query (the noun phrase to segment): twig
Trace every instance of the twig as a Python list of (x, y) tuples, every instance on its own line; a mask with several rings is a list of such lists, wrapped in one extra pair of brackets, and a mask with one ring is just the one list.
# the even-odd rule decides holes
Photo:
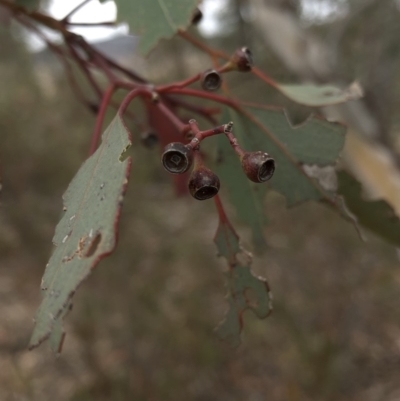
[(84, 1), (71, 10), (61, 21), (69, 24), (69, 20), (72, 16), (74, 14), (91, 1), (92, 0), (84, 0)]
[(221, 58), (225, 60), (229, 60), (230, 56), (223, 52), (209, 47), (186, 32), (182, 30), (178, 30), (178, 34), (187, 41), (204, 52), (208, 54), (213, 57), (216, 57)]
[(89, 23), (81, 22), (68, 22), (67, 21), (66, 26), (71, 27), (103, 27), (101, 26), (108, 27), (113, 27), (117, 26), (117, 25), (116, 21), (105, 21), (103, 22), (93, 22)]
[(104, 93), (99, 110), (97, 116), (95, 125), (93, 133), (89, 150), (89, 157), (94, 153), (98, 146), (102, 130), (102, 127), (107, 109), (110, 103), (112, 97), (117, 87), (112, 83), (106, 90)]
[(189, 125), (183, 123), (162, 101), (157, 101), (156, 105), (160, 112), (161, 112), (170, 120), (172, 124), (174, 124), (178, 131), (180, 133), (183, 135), (190, 130), (190, 129)]
[(92, 75), (90, 71), (87, 67), (85, 63), (81, 58), (79, 54), (75, 49), (73, 45), (67, 41), (67, 45), (69, 49), (72, 56), (79, 66), (81, 70), (84, 74), (94, 90), (99, 98), (101, 99), (102, 97), (102, 92), (99, 86)]

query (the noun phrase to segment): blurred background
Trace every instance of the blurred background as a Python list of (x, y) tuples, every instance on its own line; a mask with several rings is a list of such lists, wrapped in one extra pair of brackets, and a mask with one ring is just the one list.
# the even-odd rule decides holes
[[(274, 294), (274, 314), (263, 322), (246, 313), (242, 345), (236, 350), (219, 341), (213, 330), (226, 311), (223, 260), (219, 260), (212, 240), (218, 223), (213, 203), (176, 197), (168, 176), (160, 166), (158, 149), (149, 150), (139, 145), (139, 132), (134, 131), (133, 170), (121, 221), (117, 252), (102, 262), (74, 297), (74, 308), (65, 322), (67, 334), (62, 355), (56, 359), (45, 344), (30, 353), (26, 348), (33, 325), (32, 319), (40, 300), (40, 280), (52, 248), (51, 240), (62, 209), (61, 196), (87, 154), (95, 117), (74, 96), (57, 59), (33, 36), (8, 20), (0, 8), (0, 143), (2, 190), (0, 217), (0, 400), (82, 400), (191, 400), (306, 401), (311, 400), (400, 401), (400, 284), (399, 251), (367, 231), (368, 242), (362, 242), (353, 227), (322, 205), (311, 202), (287, 211), (282, 196), (270, 190), (264, 202), (270, 221), (265, 230), (268, 246), (263, 254), (254, 256), (253, 271), (267, 278)], [(341, 162), (363, 182), (366, 196), (372, 199), (383, 198), (399, 213), (400, 209), (399, 169), (400, 49), (400, 2), (391, 0), (209, 0), (202, 3), (204, 18), (190, 33), (229, 52), (245, 44), (252, 49), (256, 64), (277, 80), (285, 82), (326, 82), (345, 85), (357, 79), (365, 89), (364, 99), (319, 111), (325, 114), (349, 124), (348, 138)], [(178, 37), (164, 42), (145, 60), (135, 53), (137, 38), (126, 36), (126, 26), (113, 29), (79, 31), (101, 49), (154, 82), (165, 82), (189, 76), (210, 66), (209, 59)], [(310, 111), (292, 104), (250, 76), (234, 74), (228, 78), (232, 92), (246, 100), (285, 105), (293, 122), (302, 121)], [(93, 1), (75, 19), (113, 19), (116, 10), (111, 1), (102, 6)], [(234, 209), (227, 207), (245, 246), (252, 251), (249, 228), (236, 221)], [(65, 2), (58, 0), (41, 6), (58, 18), (68, 13)]]

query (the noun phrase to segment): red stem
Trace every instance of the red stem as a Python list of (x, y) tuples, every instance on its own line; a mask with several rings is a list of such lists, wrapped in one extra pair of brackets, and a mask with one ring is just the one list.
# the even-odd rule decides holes
[(223, 96), (208, 92), (204, 92), (199, 90), (187, 88), (176, 89), (172, 88), (168, 93), (173, 93), (181, 95), (185, 95), (195, 97), (208, 99), (219, 103), (224, 104), (236, 110), (239, 110), (239, 105), (236, 101), (227, 98)]
[(67, 45), (70, 51), (71, 55), (76, 61), (81, 70), (84, 74), (94, 90), (99, 98), (102, 98), (102, 92), (99, 86), (92, 75), (92, 74), (88, 68), (85, 61), (80, 57), (79, 53), (75, 50), (74, 46), (67, 41)]
[(158, 101), (156, 104), (157, 108), (173, 123), (179, 132), (183, 135), (190, 130), (188, 125), (183, 123), (176, 115), (176, 114), (171, 111), (162, 101)]
[(218, 213), (221, 223), (227, 224), (232, 227), (228, 219), (224, 209), (219, 195), (217, 194), (214, 198), (214, 200)]
[(122, 120), (123, 120), (123, 115), (130, 104), (132, 100), (138, 96), (144, 96), (146, 95), (151, 98), (153, 94), (153, 93), (148, 87), (142, 86), (144, 87), (140, 87), (136, 88), (130, 92), (128, 94), (124, 99), (121, 104), (119, 108), (118, 113)]
[(71, 10), (61, 21), (65, 23), (69, 23), (68, 22), (70, 18), (70, 17), (78, 11), (88, 3), (92, 0), (84, 0), (84, 1)]
[(230, 143), (235, 152), (239, 157), (241, 159), (243, 156), (245, 152), (240, 146), (236, 138), (233, 134), (232, 132), (226, 132), (225, 130), (225, 133)]
[(252, 73), (263, 81), (267, 84), (276, 89), (278, 89), (278, 87), (279, 85), (270, 77), (259, 69), (255, 67), (253, 67), (251, 71)]
[(201, 73), (195, 75), (194, 76), (180, 82), (175, 83), (156, 87), (156, 91), (159, 93), (167, 92), (171, 90), (172, 89), (177, 89), (186, 87), (199, 80), (201, 76)]
[[(180, 30), (178, 33), (180, 36), (193, 45), (209, 55), (213, 58), (221, 58), (226, 60), (230, 59), (229, 55), (223, 52), (209, 47), (186, 32)], [(278, 84), (270, 77), (254, 66), (251, 71), (253, 74), (262, 80), (269, 85), (274, 88), (278, 88)]]
[(69, 27), (99, 27), (103, 26), (110, 27), (114, 27), (117, 25), (115, 21), (106, 21), (102, 22), (97, 22), (89, 23), (81, 22), (77, 22), (71, 23), (73, 22), (68, 22), (65, 24)]
[(196, 121), (195, 120), (191, 120), (190, 119), (189, 124), (191, 131), (195, 134), (194, 137), (187, 146), (191, 148), (192, 149), (196, 149), (199, 145), (201, 141), (208, 137), (220, 134), (225, 133), (226, 125), (223, 125), (209, 129), (210, 130), (200, 131), (199, 129)]
[[(175, 83), (156, 87), (156, 91), (159, 93), (168, 92), (172, 90), (170, 89), (177, 89), (184, 88), (201, 79), (203, 73), (199, 73), (195, 75), (194, 76), (180, 82)], [(217, 67), (216, 70), (219, 74), (222, 74), (226, 72), (229, 72), (229, 69), (225, 66), (221, 67)]]
[(115, 90), (117, 89), (113, 83), (106, 89), (104, 93), (99, 110), (97, 116), (95, 125), (93, 133), (89, 150), (89, 156), (91, 156), (96, 150), (98, 146), (102, 130), (102, 126), (104, 121), (106, 111), (109, 105)]
[(196, 47), (213, 57), (216, 57), (221, 58), (225, 60), (229, 60), (230, 56), (223, 52), (209, 47), (183, 30), (179, 30), (178, 32), (179, 36), (180, 36), (192, 44)]
[(181, 99), (177, 99), (173, 97), (168, 96), (164, 96), (164, 98), (167, 98), (169, 103), (173, 106), (182, 108), (193, 112), (197, 114), (202, 116), (209, 121), (214, 125), (216, 125), (215, 119), (213, 116), (214, 114), (218, 114), (221, 112), (220, 108), (216, 107), (212, 108), (206, 107), (201, 107), (194, 104), (188, 103)]

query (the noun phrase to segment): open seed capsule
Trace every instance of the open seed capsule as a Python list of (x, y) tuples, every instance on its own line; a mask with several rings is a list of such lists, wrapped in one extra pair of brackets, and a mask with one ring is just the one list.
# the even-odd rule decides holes
[(187, 171), (191, 167), (193, 159), (193, 153), (191, 149), (186, 146), (182, 143), (178, 142), (174, 142), (167, 145), (162, 156), (162, 162), (165, 169), (169, 172), (173, 174), (181, 174)]
[(203, 14), (201, 10), (198, 8), (196, 8), (193, 13), (192, 15), (191, 22), (193, 25), (197, 25), (202, 19), (203, 18)]
[(215, 196), (218, 192), (220, 187), (220, 183), (219, 179), (217, 175), (207, 168), (203, 166), (200, 166), (196, 169), (194, 169), (190, 177), (189, 183), (188, 185), (190, 194), (197, 200), (204, 200), (209, 199)]
[(262, 183), (267, 181), (273, 176), (275, 169), (275, 163), (274, 159), (264, 152), (260, 151), (254, 152), (245, 152), (243, 156), (241, 161), (243, 170), (248, 178), (252, 181), (258, 183)]
[(201, 85), (204, 90), (209, 91), (217, 91), (220, 87), (222, 83), (222, 78), (220, 74), (215, 70), (206, 70), (206, 71), (202, 73), (201, 80)]

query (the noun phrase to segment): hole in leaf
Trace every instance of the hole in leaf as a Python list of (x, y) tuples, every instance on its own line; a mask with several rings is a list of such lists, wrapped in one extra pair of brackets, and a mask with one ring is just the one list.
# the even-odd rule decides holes
[(127, 145), (120, 155), (119, 157), (119, 161), (122, 162), (124, 162), (130, 155), (129, 149), (131, 148), (131, 144)]
[(89, 246), (88, 250), (85, 255), (85, 257), (89, 257), (93, 256), (97, 249), (101, 241), (102, 236), (101, 235), (99, 232), (92, 241)]

